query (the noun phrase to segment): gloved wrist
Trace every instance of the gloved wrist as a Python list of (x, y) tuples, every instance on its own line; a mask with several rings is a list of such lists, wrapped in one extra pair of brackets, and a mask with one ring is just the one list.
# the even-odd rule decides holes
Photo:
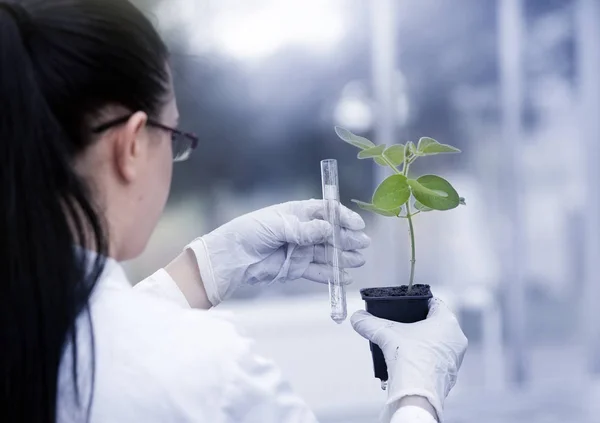
[(433, 407), (428, 399), (420, 396), (406, 396), (401, 399), (398, 403), (398, 408), (413, 406), (421, 408), (426, 411), (437, 421), (438, 421), (437, 413), (434, 407)]
[(392, 416), (396, 413), (397, 410), (404, 406), (410, 405), (417, 406), (429, 412), (437, 422), (442, 423), (443, 421), (443, 401), (436, 395), (424, 388), (412, 387), (394, 392), (390, 391), (384, 409), (384, 414), (390, 418), (384, 418), (383, 421), (390, 421)]
[(196, 259), (201, 278), (203, 282), (207, 297), (210, 302), (214, 307), (221, 303), (223, 299), (219, 293), (218, 288), (209, 255), (208, 248), (204, 239), (201, 237), (196, 239), (187, 245), (184, 250), (188, 249), (193, 252)]
[(438, 420), (430, 413), (423, 408), (418, 406), (403, 406), (396, 411), (392, 417), (390, 421), (386, 420), (382, 420), (382, 423), (408, 423), (406, 422), (415, 423), (438, 423)]
[[(400, 359), (396, 361), (389, 360), (388, 369), (390, 373), (390, 379), (388, 382), (388, 399), (385, 406), (391, 406), (402, 402), (412, 397), (419, 397), (425, 399), (433, 409), (439, 422), (443, 422), (443, 414), (444, 400), (447, 394), (445, 391), (448, 385), (446, 382), (447, 376), (451, 371), (450, 369), (434, 368), (431, 369), (431, 377), (424, 377), (424, 373), (422, 368), (415, 368), (409, 360), (404, 360)], [(428, 351), (415, 351), (411, 353), (422, 357), (425, 362), (436, 363), (436, 358), (426, 359)], [(405, 357), (408, 355), (400, 355), (400, 357)]]
[(400, 423), (408, 421), (413, 422), (432, 423), (439, 422), (436, 411), (426, 398), (418, 396), (407, 396), (389, 406), (391, 416), (391, 420), (382, 419), (382, 422)]

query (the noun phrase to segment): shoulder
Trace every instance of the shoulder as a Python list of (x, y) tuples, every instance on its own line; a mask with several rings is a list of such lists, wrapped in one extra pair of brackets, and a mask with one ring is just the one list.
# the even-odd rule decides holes
[[(254, 351), (253, 341), (239, 333), (229, 315), (216, 311), (204, 311), (181, 308), (176, 302), (160, 300), (156, 296), (141, 294), (117, 278), (102, 281), (91, 302), (91, 315), (94, 335), (95, 363), (92, 422), (126, 422), (135, 421), (158, 422), (187, 421), (280, 423), (285, 422), (312, 423), (317, 421), (304, 402), (294, 394), (275, 364)], [(69, 389), (70, 362), (62, 358), (59, 391), (59, 415), (62, 421), (77, 421), (68, 418), (72, 413), (74, 401)], [(77, 356), (80, 375), (88, 373), (91, 354), (86, 322), (78, 322)]]
[(151, 421), (189, 421), (193, 415), (193, 420), (218, 422), (224, 419), (223, 403), (228, 389), (227, 382), (236, 379), (241, 365), (251, 349), (251, 340), (240, 335), (235, 326), (226, 316), (219, 312), (183, 309), (171, 303), (140, 294), (131, 289), (109, 289), (100, 291), (93, 303), (91, 312), (94, 334), (96, 370), (94, 396), (94, 413), (111, 413), (98, 420), (115, 421), (115, 416), (139, 416), (134, 419), (140, 421), (141, 410), (151, 413)]
[[(97, 340), (99, 350), (106, 349), (125, 357), (134, 355), (137, 361), (156, 360), (161, 362), (161, 368), (170, 364), (177, 366), (186, 363), (198, 366), (213, 360), (223, 362), (228, 359), (237, 359), (250, 344), (249, 339), (240, 335), (234, 323), (224, 314), (213, 310), (209, 311), (181, 308), (174, 304), (144, 295), (131, 290), (121, 292), (109, 293), (98, 300), (92, 307), (92, 316), (95, 336)], [(212, 369), (204, 369), (210, 373)]]

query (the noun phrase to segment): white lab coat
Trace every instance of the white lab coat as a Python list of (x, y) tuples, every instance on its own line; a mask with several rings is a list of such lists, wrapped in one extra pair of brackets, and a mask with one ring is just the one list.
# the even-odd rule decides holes
[[(217, 312), (190, 309), (184, 297), (166, 271), (161, 270), (133, 288), (120, 265), (110, 259), (103, 276), (99, 281), (91, 300), (91, 305), (95, 350), (95, 378), (90, 423), (177, 422), (208, 422), (304, 423), (316, 422), (315, 416), (301, 399), (293, 393), (276, 366), (270, 361), (255, 353), (252, 341), (238, 334), (233, 324)], [(72, 345), (65, 350), (59, 371), (57, 412), (58, 422), (81, 422), (82, 411), (78, 411), (72, 380)], [(90, 375), (88, 368), (90, 362), (89, 327), (83, 315), (78, 322), (78, 336), (77, 351), (81, 397), (84, 401), (89, 397)]]
[[(256, 353), (251, 340), (240, 335), (232, 323), (218, 311), (192, 310), (175, 283), (163, 268), (133, 288), (119, 264), (109, 259), (103, 275), (98, 282), (90, 302), (91, 320), (93, 325), (95, 356), (95, 373), (90, 423), (175, 422), (242, 423), (310, 423), (318, 421), (304, 401), (293, 393), (275, 364)], [(61, 423), (81, 422), (86, 408), (78, 407), (72, 379), (73, 347), (68, 344), (61, 362), (58, 381), (57, 421)], [(91, 376), (89, 369), (91, 356), (89, 321), (83, 315), (77, 322), (78, 385), (81, 400), (85, 405), (90, 396)], [(404, 410), (404, 418), (393, 422), (430, 422), (422, 419), (423, 410)]]

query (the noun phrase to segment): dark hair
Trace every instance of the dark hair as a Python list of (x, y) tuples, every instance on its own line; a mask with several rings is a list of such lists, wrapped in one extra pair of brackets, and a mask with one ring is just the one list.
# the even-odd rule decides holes
[[(9, 422), (54, 422), (56, 418), (58, 369), (67, 344), (77, 349), (75, 323), (80, 314), (91, 327), (88, 303), (93, 289), (103, 270), (109, 244), (106, 225), (86, 183), (74, 172), (73, 159), (94, 141), (90, 133), (90, 119), (112, 104), (158, 116), (168, 94), (167, 50), (151, 23), (128, 0), (42, 0), (11, 3), (0, 0), (0, 193), (3, 202), (0, 208), (0, 306), (1, 324), (0, 347), (0, 420)], [(90, 267), (84, 254), (77, 254), (76, 245), (95, 250), (98, 254)], [(73, 382), (78, 392), (76, 353), (72, 364)], [(89, 417), (91, 393), (85, 404)], [(93, 354), (90, 369), (93, 384)]]

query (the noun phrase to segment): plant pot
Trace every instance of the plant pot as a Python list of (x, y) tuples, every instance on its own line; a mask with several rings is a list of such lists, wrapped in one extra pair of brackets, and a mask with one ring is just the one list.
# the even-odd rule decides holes
[[(407, 286), (366, 288), (360, 290), (361, 296), (366, 303), (366, 311), (377, 317), (403, 323), (412, 323), (424, 320), (427, 316), (429, 308), (429, 299), (433, 298), (429, 285), (415, 284), (411, 289), (410, 295), (407, 295)], [(381, 350), (377, 345), (370, 343), (373, 360), (375, 377), (380, 379), (382, 382), (388, 380), (388, 375), (387, 368), (383, 354)]]

